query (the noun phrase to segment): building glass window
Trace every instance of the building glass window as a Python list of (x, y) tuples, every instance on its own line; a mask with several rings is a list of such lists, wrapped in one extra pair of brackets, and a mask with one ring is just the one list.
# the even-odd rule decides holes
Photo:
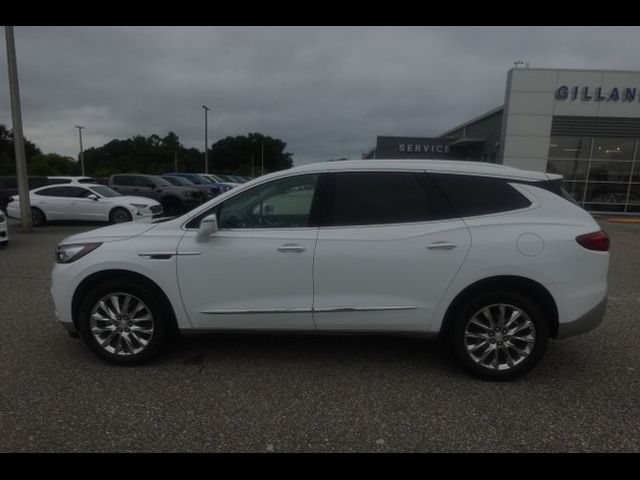
[(586, 210), (604, 212), (640, 212), (640, 154), (638, 147), (640, 139), (631, 138), (583, 137), (551, 137), (550, 142), (547, 172), (559, 174), (564, 177), (566, 189)]
[(615, 160), (620, 161), (622, 160), (631, 161), (633, 158), (635, 144), (635, 140), (631, 139), (601, 138), (594, 138), (592, 159)]
[(588, 159), (589, 157), (591, 144), (591, 138), (583, 137), (551, 137), (549, 154), (549, 158), (560, 159)]

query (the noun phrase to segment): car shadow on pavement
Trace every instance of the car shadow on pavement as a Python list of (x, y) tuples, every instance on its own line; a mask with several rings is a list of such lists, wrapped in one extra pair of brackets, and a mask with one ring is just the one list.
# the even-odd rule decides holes
[(207, 365), (219, 362), (258, 362), (290, 364), (303, 364), (316, 365), (317, 363), (346, 365), (351, 364), (385, 364), (391, 366), (409, 365), (413, 367), (443, 369), (449, 372), (458, 370), (445, 344), (437, 339), (402, 335), (348, 334), (316, 334), (234, 333), (221, 332), (180, 336), (169, 347), (154, 363), (167, 365), (176, 364), (204, 369)]

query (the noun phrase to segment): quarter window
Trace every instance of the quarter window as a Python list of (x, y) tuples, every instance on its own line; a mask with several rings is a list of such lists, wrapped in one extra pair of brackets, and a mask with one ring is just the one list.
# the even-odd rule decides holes
[(509, 184), (510, 180), (488, 177), (452, 174), (430, 174), (430, 176), (441, 189), (456, 209), (459, 216), (466, 217), (511, 211), (529, 207), (532, 203)]

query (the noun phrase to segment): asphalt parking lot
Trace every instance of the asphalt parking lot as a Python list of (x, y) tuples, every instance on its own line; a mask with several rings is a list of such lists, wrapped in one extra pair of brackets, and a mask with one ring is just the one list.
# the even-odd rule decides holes
[(364, 451), (543, 452), (640, 451), (640, 224), (601, 223), (612, 238), (609, 305), (603, 325), (586, 335), (552, 343), (540, 365), (524, 378), (508, 383), (491, 383), (467, 377), (439, 343), (412, 338), (373, 336), (236, 335), (216, 334), (182, 339), (150, 366), (123, 369), (103, 363), (57, 325), (49, 292), (54, 245), (66, 236), (95, 227), (62, 225), (44, 226), (29, 236), (21, 233), (17, 221), (9, 221), (11, 245), (0, 253), (0, 318), (3, 335), (0, 344), (0, 452), (102, 451), (285, 452), (299, 451), (338, 452)]

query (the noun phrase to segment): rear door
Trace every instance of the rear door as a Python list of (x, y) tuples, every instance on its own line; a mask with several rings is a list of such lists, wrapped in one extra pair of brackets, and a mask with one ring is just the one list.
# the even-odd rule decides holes
[(45, 188), (31, 194), (31, 203), (33, 207), (36, 207), (43, 211), (48, 220), (72, 220), (75, 218), (69, 218), (70, 203), (69, 194), (69, 187), (65, 186), (52, 186), (54, 187)]
[(313, 317), (319, 330), (420, 331), (425, 330), (444, 292), (460, 267), (470, 247), (470, 235), (466, 226), (453, 212), (449, 203), (423, 173), (415, 172), (343, 172), (327, 174), (327, 200), (325, 210), (322, 215), (314, 261), (314, 294)]

